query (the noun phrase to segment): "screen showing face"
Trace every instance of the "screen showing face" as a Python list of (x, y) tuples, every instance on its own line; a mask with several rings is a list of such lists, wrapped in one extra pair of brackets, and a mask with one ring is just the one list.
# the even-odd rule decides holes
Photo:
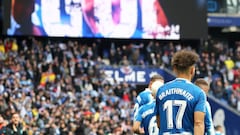
[(126, 38), (149, 39), (173, 39), (188, 38), (188, 34), (192, 38), (198, 38), (207, 35), (203, 29), (207, 29), (207, 25), (203, 21), (199, 21), (200, 19), (204, 19), (206, 7), (204, 0), (183, 0), (185, 1), (177, 0), (12, 0), (10, 13), (8, 18), (10, 18), (8, 27), (5, 33), (8, 35), (31, 35), (57, 37), (86, 37), (109, 38)]

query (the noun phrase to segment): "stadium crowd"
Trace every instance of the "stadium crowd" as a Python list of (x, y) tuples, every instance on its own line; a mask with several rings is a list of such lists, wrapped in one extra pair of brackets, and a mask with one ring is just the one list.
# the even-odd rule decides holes
[(156, 41), (151, 41), (137, 45), (131, 43), (124, 45), (117, 45), (112, 43), (105, 53), (100, 52), (99, 43), (84, 44), (79, 41), (71, 40), (64, 42), (54, 41), (50, 42), (46, 42), (30, 37), (25, 39), (9, 38), (0, 39), (0, 113), (3, 119), (0, 119), (0, 124), (7, 125), (11, 124), (12, 114), (18, 112), (22, 124), (21, 129), (28, 131), (28, 135), (41, 135), (45, 134), (58, 135), (70, 135), (74, 134), (91, 135), (108, 135), (112, 134), (117, 135), (132, 134), (131, 125), (132, 127), (133, 107), (137, 92), (136, 86), (131, 84), (114, 81), (110, 81), (106, 76), (101, 68), (106, 65), (118, 66), (123, 65), (155, 66), (171, 70), (170, 63), (172, 54), (177, 51), (183, 49), (191, 49), (200, 53), (201, 60), (197, 66), (196, 77), (205, 77), (211, 84), (210, 94), (240, 111), (240, 43), (237, 43), (233, 48), (220, 42), (209, 42), (198, 48), (188, 45), (170, 42), (163, 43)]

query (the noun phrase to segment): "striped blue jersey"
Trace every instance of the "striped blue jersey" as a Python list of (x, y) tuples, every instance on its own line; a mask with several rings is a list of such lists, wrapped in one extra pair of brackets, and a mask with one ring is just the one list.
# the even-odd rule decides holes
[(153, 100), (153, 96), (151, 94), (151, 90), (147, 88), (146, 89), (138, 94), (136, 102), (137, 104), (138, 102), (139, 106), (141, 106)]
[(214, 125), (213, 124), (211, 112), (211, 107), (208, 101), (206, 103), (206, 107), (205, 122), (205, 135), (215, 135)]
[(147, 88), (145, 90), (139, 93), (136, 99), (135, 105), (134, 108), (134, 118), (136, 115), (139, 107), (141, 107), (143, 105), (148, 103), (154, 99), (151, 93), (151, 90)]
[(156, 109), (157, 113), (160, 117), (160, 129), (159, 133), (160, 135), (165, 134), (189, 134), (189, 135), (193, 134), (194, 130), (194, 112), (200, 111), (205, 113), (206, 108), (205, 103), (206, 105), (206, 96), (205, 94), (200, 88), (189, 81), (185, 79), (179, 78), (167, 83), (161, 87), (159, 89), (156, 96)]
[(138, 113), (137, 113), (135, 121), (139, 121), (141, 123), (141, 127), (145, 128), (144, 129), (144, 131), (145, 135), (154, 135), (158, 134), (159, 131), (156, 120), (156, 114), (155, 105), (156, 105), (155, 101), (152, 101), (148, 103), (144, 105), (143, 105), (139, 108)]

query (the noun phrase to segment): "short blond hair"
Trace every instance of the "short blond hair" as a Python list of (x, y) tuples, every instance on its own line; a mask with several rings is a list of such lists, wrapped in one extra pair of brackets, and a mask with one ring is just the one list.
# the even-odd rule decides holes
[(197, 78), (199, 79), (196, 79), (195, 83), (194, 81), (195, 85), (200, 86), (200, 85), (209, 86), (209, 84), (206, 80), (202, 78)]

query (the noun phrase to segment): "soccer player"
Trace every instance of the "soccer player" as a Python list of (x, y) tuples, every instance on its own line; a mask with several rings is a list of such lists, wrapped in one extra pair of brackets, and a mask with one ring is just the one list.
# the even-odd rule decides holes
[[(149, 135), (154, 135), (158, 134), (159, 130), (157, 126), (156, 119), (156, 112), (155, 107), (156, 103), (155, 100), (151, 100), (146, 104), (142, 105), (139, 109), (134, 121), (133, 130), (135, 133)], [(141, 127), (143, 127), (143, 130), (141, 130)]]
[(182, 50), (177, 52), (174, 54), (171, 62), (173, 70), (177, 77), (176, 79), (165, 84), (157, 90), (156, 99), (157, 122), (159, 129), (159, 134), (162, 135), (178, 134), (179, 135), (204, 135), (204, 122), (206, 98), (205, 94), (198, 86), (194, 85), (191, 81), (195, 73), (195, 64), (199, 61), (199, 56), (194, 52), (186, 50)]
[[(154, 75), (151, 79), (148, 87), (137, 96), (137, 99), (134, 110), (134, 120), (133, 129), (134, 133), (149, 135), (153, 134), (158, 133), (158, 129), (156, 121), (155, 101), (152, 93), (156, 88), (153, 87), (159, 87), (163, 85), (164, 84), (164, 80), (162, 76), (158, 75)], [(143, 129), (141, 128), (142, 126), (143, 128)]]
[(155, 74), (157, 75), (153, 75), (150, 80), (148, 87), (149, 88), (147, 88), (143, 91), (138, 94), (137, 99), (135, 103), (134, 110), (134, 117), (135, 115), (136, 114), (139, 107), (147, 103), (151, 100), (153, 100), (152, 91), (151, 92), (153, 82), (159, 81), (160, 82), (164, 83), (164, 79), (161, 75)]
[[(208, 100), (206, 103), (206, 107), (205, 122), (205, 135), (215, 135), (213, 122), (212, 120), (211, 107), (209, 103), (208, 104)], [(200, 78), (196, 80), (195, 83), (198, 86), (204, 91), (207, 96), (207, 94), (208, 92), (210, 87), (208, 82), (201, 78)]]

